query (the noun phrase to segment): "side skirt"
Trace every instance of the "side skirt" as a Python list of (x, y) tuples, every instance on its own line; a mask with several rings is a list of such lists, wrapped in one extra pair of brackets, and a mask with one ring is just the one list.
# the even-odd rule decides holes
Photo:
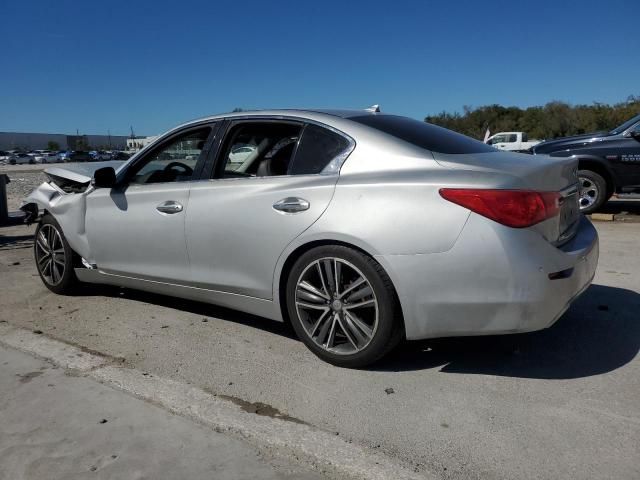
[(134, 289), (175, 297), (198, 301), (234, 309), (278, 321), (283, 321), (281, 313), (277, 307), (272, 301), (238, 294), (206, 289), (198, 287), (187, 286), (106, 273), (97, 269), (75, 268), (75, 273), (81, 282), (110, 285)]

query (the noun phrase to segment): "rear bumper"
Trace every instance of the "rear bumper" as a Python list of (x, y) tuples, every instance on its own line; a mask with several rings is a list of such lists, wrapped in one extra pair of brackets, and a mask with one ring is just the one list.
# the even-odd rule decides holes
[(392, 255), (376, 257), (391, 276), (399, 296), (403, 311), (407, 338), (414, 339), (453, 336), (528, 332), (549, 327), (565, 312), (575, 298), (589, 286), (595, 274), (599, 253), (597, 232), (589, 220), (582, 218), (575, 236), (571, 241), (559, 248), (550, 244), (536, 232), (528, 229), (514, 229), (503, 226), (472, 213), (453, 249), (443, 253), (422, 255)]

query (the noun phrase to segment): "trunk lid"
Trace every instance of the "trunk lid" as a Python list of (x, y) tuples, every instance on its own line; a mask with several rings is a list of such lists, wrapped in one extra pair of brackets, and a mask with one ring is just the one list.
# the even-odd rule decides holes
[(556, 192), (560, 193), (559, 206), (559, 214), (528, 228), (537, 231), (552, 244), (559, 245), (571, 239), (575, 233), (580, 217), (579, 200), (579, 186), (577, 176), (578, 159), (521, 154), (500, 151), (487, 153), (464, 155), (447, 155), (434, 153), (436, 161), (447, 168), (466, 170), (472, 172), (482, 172), (482, 175), (470, 176), (470, 187), (527, 190), (543, 192)]

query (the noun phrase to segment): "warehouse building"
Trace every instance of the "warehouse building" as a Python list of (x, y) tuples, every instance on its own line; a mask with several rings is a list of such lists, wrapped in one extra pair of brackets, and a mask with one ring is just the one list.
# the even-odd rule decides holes
[[(0, 132), (0, 150), (23, 150), (28, 151), (38, 149), (83, 150), (101, 149), (116, 150), (124, 150), (127, 145), (127, 136), (107, 135), (71, 135), (59, 134), (37, 133)], [(52, 144), (58, 147), (51, 147)]]
[(160, 136), (137, 136), (133, 137), (128, 137), (126, 141), (127, 147), (127, 151), (134, 152), (138, 151), (146, 146), (156, 140)]

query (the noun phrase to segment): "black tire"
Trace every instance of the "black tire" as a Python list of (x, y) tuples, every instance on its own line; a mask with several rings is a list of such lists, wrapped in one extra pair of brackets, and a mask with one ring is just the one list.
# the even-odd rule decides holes
[[(314, 248), (303, 254), (294, 264), (287, 278), (286, 291), (286, 301), (287, 311), (293, 327), (299, 337), (315, 355), (333, 365), (349, 368), (359, 368), (372, 364), (387, 354), (402, 340), (404, 332), (400, 306), (392, 282), (380, 264), (370, 257), (349, 247), (328, 245)], [(311, 268), (318, 260), (331, 258), (344, 263), (348, 268), (355, 267), (360, 275), (367, 281), (373, 292), (372, 298), (376, 300), (377, 323), (368, 342), (361, 350), (350, 353), (334, 353), (317, 343), (306, 330), (300, 317), (296, 303), (296, 294), (301, 276)], [(352, 342), (352, 346), (346, 342), (347, 336), (343, 333), (343, 344), (355, 349), (356, 345)], [(336, 313), (332, 310), (328, 310), (329, 315), (342, 315), (342, 310)], [(346, 296), (344, 300), (345, 310), (347, 305), (353, 309), (355, 305), (348, 304)], [(348, 273), (343, 269), (342, 278), (346, 277)], [(332, 300), (326, 300), (328, 306)], [(344, 315), (341, 321), (345, 322)]]
[(590, 214), (598, 210), (610, 197), (610, 191), (604, 178), (599, 174), (590, 170), (578, 170), (578, 176), (580, 183), (580, 211), (585, 214)]
[[(34, 256), (37, 269), (41, 279), (46, 287), (53, 292), (57, 294), (67, 295), (75, 292), (78, 286), (79, 282), (75, 273), (74, 268), (77, 263), (77, 255), (71, 248), (68, 243), (60, 226), (53, 216), (46, 214), (41, 220), (36, 230), (34, 245)], [(51, 249), (64, 252), (63, 266), (56, 262), (56, 257), (59, 262), (59, 253), (55, 253), (47, 269), (47, 265), (46, 254), (43, 258), (43, 253), (48, 247), (51, 255)], [(53, 239), (52, 232), (56, 232), (60, 236)], [(50, 241), (54, 248), (49, 248)], [(53, 271), (58, 272), (57, 276)]]

